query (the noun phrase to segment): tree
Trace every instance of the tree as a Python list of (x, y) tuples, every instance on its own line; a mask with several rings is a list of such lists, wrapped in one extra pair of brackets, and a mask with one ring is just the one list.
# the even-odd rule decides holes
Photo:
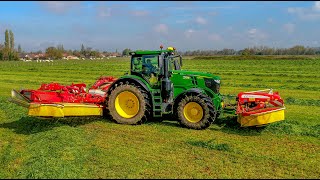
[(64, 53), (65, 49), (64, 51), (64, 48), (62, 44), (58, 45), (57, 46), (57, 50), (63, 53)]
[(61, 51), (54, 47), (49, 47), (46, 49), (46, 53), (47, 57), (51, 58), (52, 59), (61, 59), (63, 56)]
[(21, 45), (19, 43), (18, 48), (18, 53), (22, 53)]
[(85, 48), (83, 44), (81, 44), (81, 48), (80, 53), (83, 55), (85, 55)]
[(10, 44), (9, 39), (9, 32), (7, 29), (5, 32), (5, 41), (4, 46), (5, 44), (5, 49), (9, 49), (10, 47), (10, 46), (9, 42)]
[(14, 50), (14, 35), (12, 31), (10, 29), (9, 34), (10, 48), (10, 52), (13, 52)]
[(91, 47), (87, 47), (84, 52), (85, 52), (84, 56), (85, 54), (85, 57), (89, 57), (91, 54), (92, 48)]
[(305, 52), (305, 47), (300, 45), (297, 45), (289, 49), (289, 53), (292, 55), (303, 55)]
[(2, 56), (3, 54), (3, 60), (9, 60), (9, 50), (10, 46), (9, 37), (9, 32), (7, 29), (5, 32), (5, 39), (3, 52)]
[(123, 50), (122, 55), (126, 56), (130, 54), (129, 53), (131, 50), (127, 48)]
[(98, 50), (95, 50), (90, 52), (90, 56), (95, 57), (95, 58), (99, 57), (100, 54)]
[(241, 55), (248, 56), (249, 55), (253, 55), (254, 53), (253, 49), (247, 48), (245, 48), (241, 53)]

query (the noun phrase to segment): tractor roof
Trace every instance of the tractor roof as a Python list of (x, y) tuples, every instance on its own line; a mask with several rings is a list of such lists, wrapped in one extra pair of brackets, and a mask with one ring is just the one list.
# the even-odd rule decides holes
[(144, 55), (157, 54), (161, 54), (163, 52), (173, 52), (173, 50), (138, 50), (136, 51), (130, 52), (131, 55)]
[(175, 48), (173, 47), (168, 47), (167, 49), (163, 50), (162, 51), (163, 46), (162, 45), (160, 46), (161, 50), (138, 50), (131, 52), (130, 51), (130, 55), (147, 55), (154, 54), (159, 55), (164, 52), (171, 53), (169, 52), (174, 52), (175, 50)]

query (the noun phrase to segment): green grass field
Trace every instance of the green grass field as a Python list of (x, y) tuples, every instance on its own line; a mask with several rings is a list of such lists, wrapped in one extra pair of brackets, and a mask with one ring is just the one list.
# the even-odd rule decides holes
[(221, 76), (222, 80), (221, 93), (235, 95), (241, 91), (245, 91), (272, 88), (280, 93), (286, 104), (285, 120), (271, 124), (263, 128), (240, 128), (233, 116), (224, 116), (206, 130), (193, 130), (182, 128), (176, 121), (150, 122), (134, 126), (117, 124), (110, 120), (99, 117), (79, 117), (44, 119), (28, 117), (26, 109), (6, 101), (10, 96), (11, 89), (38, 89), (41, 83), (58, 82), (66, 85), (73, 83), (85, 83), (89, 88), (100, 75), (112, 75), (118, 77), (124, 74), (129, 69), (129, 59), (116, 58), (107, 60), (82, 61), (30, 62), (0, 62), (0, 178), (159, 178), (320, 178), (320, 121), (318, 117), (320, 110), (320, 57), (282, 58), (257, 58), (239, 59), (227, 57), (216, 57), (214, 58), (186, 58), (183, 69), (205, 71)]

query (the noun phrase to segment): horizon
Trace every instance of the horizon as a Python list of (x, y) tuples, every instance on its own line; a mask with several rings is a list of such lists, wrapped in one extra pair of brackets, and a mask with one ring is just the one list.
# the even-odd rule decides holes
[(113, 52), (128, 48), (132, 50), (143, 49), (158, 49), (161, 44), (165, 47), (172, 46), (176, 47), (178, 51), (211, 50), (220, 50), (225, 48), (239, 50), (249, 47), (260, 46), (265, 46), (273, 48), (288, 48), (298, 45), (309, 47), (320, 47), (320, 38), (317, 31), (320, 26), (320, 1), (298, 1), (280, 2), (272, 1), (260, 2), (244, 1), (240, 2), (230, 1), (175, 1), (171, 2), (165, 1), (135, 1), (131, 2), (121, 1), (95, 1), (52, 1), (48, 2), (42, 1), (15, 2), (4, 1), (0, 3), (0, 43), (4, 44), (4, 31), (9, 28), (14, 34), (16, 49), (19, 44), (25, 52), (44, 50), (48, 47), (62, 44), (66, 50), (75, 50), (80, 49), (81, 44), (94, 50)]

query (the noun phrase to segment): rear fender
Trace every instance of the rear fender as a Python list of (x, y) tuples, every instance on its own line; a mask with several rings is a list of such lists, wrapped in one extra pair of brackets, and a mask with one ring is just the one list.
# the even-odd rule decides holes
[(175, 98), (174, 103), (174, 109), (176, 109), (177, 108), (179, 103), (184, 96), (187, 95), (196, 95), (205, 93), (203, 92), (204, 91), (198, 88), (192, 88), (190, 89), (189, 89), (183, 92)]
[(120, 78), (111, 84), (109, 89), (108, 90), (108, 95), (112, 93), (111, 92), (117, 85), (121, 84), (125, 84), (126, 82), (133, 83), (140, 86), (146, 91), (150, 94), (151, 94), (150, 91), (151, 88), (145, 83), (147, 82), (142, 82), (144, 81), (136, 78), (130, 78), (126, 77), (128, 78)]

